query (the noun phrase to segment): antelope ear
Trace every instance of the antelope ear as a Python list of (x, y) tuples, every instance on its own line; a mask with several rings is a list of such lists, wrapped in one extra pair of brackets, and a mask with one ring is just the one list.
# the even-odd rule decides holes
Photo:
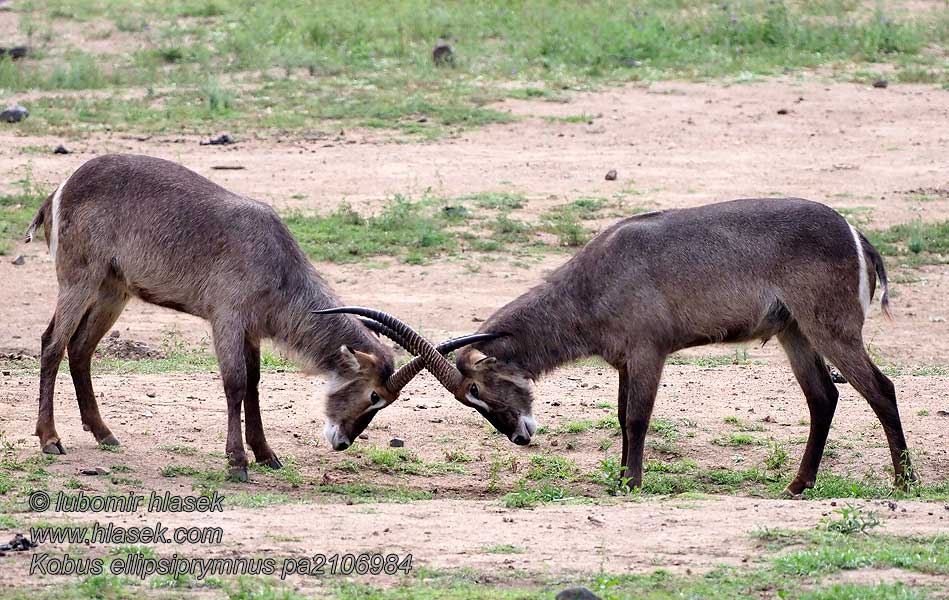
[(378, 366), (377, 358), (372, 354), (359, 351), (355, 351), (354, 354), (356, 360), (360, 371), (374, 371)]
[(355, 350), (345, 345), (340, 347), (340, 353), (344, 364), (351, 370), (355, 372), (368, 371), (375, 369), (378, 363), (374, 355)]
[(488, 356), (477, 350), (473, 350), (469, 356), (470, 364), (476, 369), (482, 369), (491, 366), (496, 363), (496, 358)]
[(344, 366), (345, 366), (352, 371), (358, 371), (360, 368), (360, 364), (357, 356), (357, 352), (346, 345), (342, 345), (339, 350), (341, 359)]

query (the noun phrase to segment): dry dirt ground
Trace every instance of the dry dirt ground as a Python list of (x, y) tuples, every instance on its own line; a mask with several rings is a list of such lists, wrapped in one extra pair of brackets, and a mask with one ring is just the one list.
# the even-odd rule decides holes
[[(0, 128), (1, 188), (9, 188), (27, 164), (38, 181), (54, 186), (85, 160), (107, 152), (145, 153), (179, 161), (224, 186), (278, 206), (328, 210), (344, 200), (367, 212), (393, 194), (454, 196), (485, 191), (515, 191), (528, 196), (527, 216), (578, 197), (626, 192), (626, 204), (655, 208), (682, 207), (741, 197), (791, 195), (821, 200), (837, 208), (865, 210), (866, 227), (881, 228), (919, 218), (930, 221), (949, 217), (949, 96), (926, 86), (897, 85), (883, 90), (810, 78), (727, 85), (672, 83), (627, 86), (573, 96), (565, 103), (511, 101), (501, 105), (521, 119), (429, 144), (396, 144), (378, 132), (348, 131), (319, 139), (256, 139), (249, 133), (231, 148), (201, 147), (197, 138), (99, 136), (65, 141), (73, 155), (23, 154), (23, 146), (54, 146), (64, 140), (21, 137)], [(477, 415), (450, 400), (426, 374), (410, 386), (407, 396), (376, 418), (367, 436), (346, 453), (333, 453), (321, 439), (323, 380), (294, 373), (266, 373), (261, 387), (265, 429), (277, 454), (294, 459), (298, 480), (255, 471), (249, 484), (216, 483), (218, 490), (246, 498), (268, 493), (276, 504), (255, 508), (232, 505), (211, 518), (169, 515), (162, 523), (224, 526), (224, 544), (182, 551), (202, 555), (294, 555), (379, 549), (415, 555), (417, 567), (521, 570), (539, 577), (584, 572), (646, 572), (660, 566), (679, 571), (752, 561), (760, 549), (750, 534), (763, 527), (811, 529), (832, 510), (829, 500), (797, 501), (747, 495), (614, 500), (583, 477), (566, 485), (596, 501), (553, 503), (526, 510), (507, 509), (498, 499), (528, 473), (532, 455), (568, 456), (585, 474), (619, 450), (610, 430), (562, 433), (569, 422), (615, 415), (616, 380), (611, 368), (587, 363), (559, 370), (539, 383), (536, 416), (549, 430), (524, 450), (491, 433)], [(81, 428), (71, 384), (65, 370), (56, 389), (58, 428), (70, 453), (45, 466), (53, 492), (68, 484), (90, 493), (145, 491), (191, 493), (200, 478), (162, 476), (169, 464), (221, 471), (226, 410), (215, 374), (105, 375), (93, 379), (106, 420), (123, 443), (120, 453), (104, 453)], [(777, 345), (747, 348), (749, 363), (712, 367), (686, 363), (667, 366), (655, 416), (676, 423), (683, 435), (676, 443), (700, 469), (761, 467), (769, 445), (721, 446), (713, 442), (736, 431), (723, 420), (731, 415), (765, 428), (752, 436), (785, 443), (795, 464), (807, 433), (805, 404)], [(903, 268), (891, 261), (889, 274), (894, 281), (893, 322), (873, 307), (864, 333), (878, 359), (894, 370), (905, 428), (924, 481), (945, 481), (949, 475), (949, 405), (949, 265)], [(536, 282), (567, 255), (550, 255), (528, 266), (513, 260), (458, 257), (423, 266), (317, 265), (345, 300), (390, 310), (437, 339), (477, 328), (477, 321)], [(0, 263), (0, 351), (33, 354), (56, 300), (55, 275), (44, 245), (17, 246), (27, 264)], [(882, 430), (863, 400), (844, 384), (824, 470), (852, 478), (884, 477), (888, 456)], [(0, 429), (20, 461), (39, 451), (32, 430), (36, 407), (37, 375), (15, 369), (0, 377)], [(190, 344), (208, 339), (205, 323), (155, 307), (133, 302), (116, 326), (123, 337), (157, 346), (172, 327)], [(882, 513), (885, 532), (927, 534), (949, 531), (949, 511), (940, 503), (903, 501), (895, 512), (875, 501), (862, 504)], [(385, 471), (371, 461), (369, 448), (384, 448), (396, 436), (426, 463), (445, 464), (447, 453), (463, 452), (472, 461), (419, 475)], [(434, 499), (404, 503), (352, 503), (351, 497), (326, 493), (329, 485), (351, 483), (373, 484), (430, 493)], [(30, 561), (24, 552), (0, 572), (0, 582), (43, 586), (57, 579), (25, 576)], [(77, 468), (128, 466), (119, 478), (78, 476)], [(733, 348), (711, 347), (689, 352), (691, 356), (732, 354)], [(528, 550), (521, 555), (487, 551), (502, 543)], [(544, 118), (589, 115), (589, 122), (571, 123)], [(113, 517), (117, 523), (149, 522), (140, 515)], [(39, 514), (16, 514), (20, 524), (37, 522)], [(671, 460), (661, 449), (649, 448), (648, 458)], [(90, 522), (88, 515), (59, 516), (66, 521)], [(245, 170), (212, 170), (216, 165), (241, 165)], [(295, 585), (318, 588), (319, 580), (299, 580)], [(604, 181), (608, 169), (619, 171), (618, 181)], [(890, 576), (868, 571), (863, 580)]]

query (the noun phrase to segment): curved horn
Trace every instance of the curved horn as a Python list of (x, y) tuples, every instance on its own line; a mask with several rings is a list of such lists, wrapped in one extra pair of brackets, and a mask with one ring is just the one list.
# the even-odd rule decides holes
[(424, 365), (444, 387), (456, 396), (464, 391), (459, 389), (463, 381), (463, 375), (441, 355), (431, 343), (406, 324), (394, 317), (383, 312), (367, 308), (350, 306), (352, 307), (339, 307), (313, 311), (318, 314), (354, 314), (371, 318), (388, 327), (396, 333), (403, 341), (395, 340), (411, 353), (423, 359)]
[[(405, 364), (389, 377), (386, 382), (386, 388), (394, 394), (398, 394), (414, 377), (426, 367), (422, 357), (417, 356)], [(494, 333), (476, 333), (449, 339), (436, 346), (436, 350), (444, 356), (465, 346), (479, 342), (492, 340), (507, 335)], [(395, 331), (385, 325), (367, 317), (359, 316), (356, 318), (370, 330), (376, 333), (387, 337), (404, 347), (402, 339)]]
[(358, 316), (357, 320), (361, 322), (365, 327), (375, 333), (386, 337), (392, 340), (401, 346), (404, 346), (402, 339), (395, 331), (385, 325), (367, 317)]
[[(418, 355), (400, 368), (387, 379), (386, 386), (392, 393), (399, 393), (425, 366), (424, 358)], [(444, 356), (453, 351), (474, 343), (496, 339), (505, 335), (493, 333), (478, 333), (459, 337), (448, 340), (440, 344), (435, 348)]]

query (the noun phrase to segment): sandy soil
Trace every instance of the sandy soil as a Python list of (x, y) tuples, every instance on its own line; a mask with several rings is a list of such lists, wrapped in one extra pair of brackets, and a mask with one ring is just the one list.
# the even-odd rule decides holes
[[(869, 207), (870, 228), (918, 219), (935, 220), (949, 216), (949, 139), (945, 127), (949, 113), (945, 92), (926, 87), (895, 85), (883, 90), (844, 84), (787, 79), (728, 86), (676, 83), (624, 87), (573, 96), (569, 103), (509, 102), (499, 105), (521, 119), (428, 144), (394, 144), (377, 132), (334, 132), (322, 139), (256, 139), (248, 133), (228, 148), (200, 147), (197, 138), (99, 136), (66, 141), (74, 155), (21, 154), (22, 146), (55, 145), (63, 140), (20, 137), (11, 128), (0, 128), (1, 189), (8, 189), (24, 165), (51, 188), (85, 160), (106, 152), (142, 152), (179, 161), (225, 186), (278, 206), (326, 210), (345, 200), (368, 212), (394, 193), (458, 195), (489, 190), (519, 191), (529, 197), (528, 215), (577, 197), (627, 192), (627, 203), (666, 209), (746, 196), (795, 195), (821, 200), (839, 208)], [(274, 476), (256, 473), (250, 485), (224, 484), (225, 493), (278, 493), (304, 503), (258, 509), (231, 508), (210, 520), (226, 528), (225, 545), (207, 549), (213, 556), (264, 551), (285, 555), (380, 548), (415, 554), (419, 566), (525, 570), (538, 576), (583, 571), (646, 571), (658, 567), (701, 570), (720, 563), (739, 564), (759, 554), (750, 533), (759, 527), (811, 528), (831, 509), (827, 501), (797, 502), (749, 497), (554, 505), (521, 512), (502, 508), (497, 498), (523, 477), (532, 453), (570, 456), (585, 473), (619, 451), (609, 431), (543, 435), (528, 449), (519, 449), (490, 432), (478, 416), (447, 398), (427, 375), (419, 378), (399, 404), (385, 411), (350, 453), (332, 453), (320, 439), (322, 380), (275, 372), (262, 381), (265, 429), (278, 455), (294, 457), (305, 482), (296, 488)], [(218, 469), (223, 465), (224, 402), (215, 374), (102, 375), (94, 380), (105, 418), (124, 445), (121, 454), (103, 453), (82, 430), (68, 376), (61, 376), (57, 392), (58, 428), (71, 452), (48, 467), (52, 491), (75, 477), (86, 492), (152, 490), (191, 493), (192, 479), (162, 477), (159, 470), (170, 464)], [(677, 421), (690, 434), (677, 442), (701, 468), (761, 466), (767, 447), (720, 447), (711, 441), (734, 430), (722, 422), (729, 414), (766, 426), (757, 436), (788, 442), (794, 463), (804, 448), (806, 405), (776, 345), (748, 349), (753, 364), (707, 369), (689, 365), (668, 366), (655, 415)], [(483, 262), (474, 274), (463, 257), (420, 267), (317, 266), (346, 300), (390, 310), (437, 338), (470, 330), (501, 303), (519, 294), (567, 258), (555, 254), (528, 268), (504, 260)], [(945, 264), (909, 270), (890, 264), (891, 279), (912, 275), (918, 282), (894, 285), (894, 322), (884, 321), (875, 306), (864, 333), (883, 362), (904, 368), (949, 364), (949, 269)], [(55, 276), (45, 247), (35, 244), (14, 249), (27, 258), (24, 267), (0, 261), (0, 351), (34, 353), (55, 301)], [(944, 480), (949, 472), (947, 400), (949, 376), (895, 377), (908, 437), (924, 480)], [(537, 417), (553, 431), (572, 420), (614, 415), (596, 404), (615, 404), (616, 377), (609, 368), (578, 366), (560, 370), (540, 383)], [(845, 385), (832, 434), (837, 452), (823, 467), (841, 475), (883, 474), (888, 458), (881, 428), (866, 403)], [(21, 459), (39, 452), (32, 434), (37, 383), (35, 375), (15, 371), (0, 378), (0, 428)], [(443, 461), (447, 450), (461, 450), (473, 458), (464, 471), (425, 477), (384, 473), (367, 464), (365, 447), (385, 447), (390, 437), (400, 437), (425, 461)], [(123, 337), (157, 346), (171, 327), (191, 343), (208, 338), (204, 322), (141, 303), (132, 303), (117, 325)], [(317, 484), (354, 482), (404, 486), (434, 493), (434, 500), (400, 504), (352, 504), (315, 492)], [(871, 504), (886, 520), (885, 530), (902, 533), (946, 532), (949, 513), (941, 504), (900, 502), (906, 513)], [(77, 467), (127, 465), (142, 487), (110, 483), (108, 477), (76, 477)], [(21, 577), (29, 561), (20, 555), (0, 575), (0, 583)], [(529, 550), (524, 554), (491, 554), (485, 549), (504, 542)], [(199, 449), (195, 456), (177, 456), (159, 446), (182, 443)], [(593, 124), (570, 124), (543, 118), (589, 114)], [(581, 493), (602, 496), (602, 489), (583, 481), (573, 484)], [(505, 461), (497, 487), (489, 486), (496, 461)], [(734, 350), (708, 347), (692, 354), (723, 354)], [(911, 190), (937, 190), (923, 203)], [(211, 169), (224, 164), (246, 166), (237, 172)], [(617, 182), (603, 180), (608, 169), (619, 170)], [(650, 448), (649, 458), (669, 458)], [(38, 516), (17, 515), (25, 523)]]

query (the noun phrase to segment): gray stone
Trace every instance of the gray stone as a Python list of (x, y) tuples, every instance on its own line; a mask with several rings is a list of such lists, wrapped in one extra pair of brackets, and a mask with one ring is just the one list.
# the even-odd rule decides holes
[(392, 438), (389, 443), (389, 446), (395, 448), (400, 448), (405, 446), (405, 441), (399, 438)]
[(13, 105), (0, 113), (0, 121), (11, 123), (16, 123), (21, 121), (29, 116), (29, 111), (21, 105)]
[(584, 586), (568, 588), (558, 593), (555, 598), (557, 600), (602, 600), (602, 599)]
[(20, 266), (25, 264), (25, 257), (22, 255), (18, 255), (11, 261), (13, 265)]

